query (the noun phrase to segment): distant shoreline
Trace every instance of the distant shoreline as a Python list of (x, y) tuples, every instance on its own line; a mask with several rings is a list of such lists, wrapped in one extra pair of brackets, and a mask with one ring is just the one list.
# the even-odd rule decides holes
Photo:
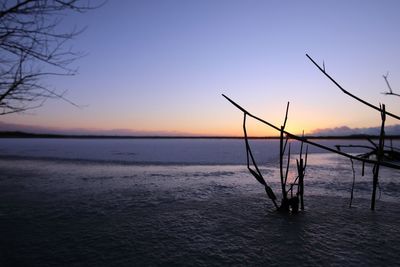
[[(88, 135), (54, 134), (39, 134), (23, 132), (15, 131), (5, 131), (0, 133), (0, 138), (43, 138), (66, 139), (244, 139), (244, 136), (175, 136), (149, 135), (141, 136), (119, 135)], [(345, 136), (305, 136), (306, 139), (325, 139), (329, 140), (338, 139), (365, 139), (369, 138), (372, 139), (376, 139), (380, 136), (368, 135), (347, 135)], [(258, 136), (256, 137), (249, 137), (249, 139), (257, 140), (258, 139), (279, 139), (279, 136)], [(389, 134), (385, 139), (400, 139), (400, 135), (389, 136)]]

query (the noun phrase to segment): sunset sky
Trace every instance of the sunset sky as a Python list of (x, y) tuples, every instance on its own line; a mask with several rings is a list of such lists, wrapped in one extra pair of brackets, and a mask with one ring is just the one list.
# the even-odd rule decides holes
[[(291, 103), (287, 128), (297, 134), (303, 130), (308, 133), (318, 129), (346, 126), (354, 128), (379, 126), (381, 115), (356, 102), (338, 90), (306, 57), (307, 52), (320, 64), (324, 61), (327, 72), (349, 91), (375, 104), (385, 103), (389, 111), (400, 115), (400, 98), (385, 96), (380, 93), (387, 89), (382, 74), (390, 73), (389, 78), (393, 89), (400, 94), (400, 1), (235, 1), (231, 0), (193, 1), (117, 1), (109, 0), (103, 7), (84, 14), (72, 14), (64, 18), (64, 25), (86, 27), (86, 31), (70, 43), (75, 50), (86, 52), (86, 56), (74, 63), (79, 69), (78, 76), (47, 79), (46, 83), (62, 91), (68, 89), (68, 99), (84, 107), (77, 108), (61, 100), (49, 100), (43, 107), (24, 114), (5, 115), (0, 118), (1, 122), (64, 129), (88, 129), (94, 131), (123, 129), (138, 133), (151, 134), (241, 135), (242, 114), (220, 95), (224, 93), (256, 115), (278, 125), (282, 124), (287, 100)], [(252, 133), (258, 135), (276, 135), (269, 128), (254, 125)], [(388, 124), (397, 124), (396, 120), (388, 120)]]

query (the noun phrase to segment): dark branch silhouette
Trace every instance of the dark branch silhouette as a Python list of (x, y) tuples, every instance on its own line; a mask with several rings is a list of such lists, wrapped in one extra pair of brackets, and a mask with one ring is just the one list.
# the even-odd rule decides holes
[(77, 105), (65, 97), (65, 91), (60, 92), (44, 83), (43, 78), (50, 76), (70, 76), (76, 74), (76, 69), (70, 67), (71, 63), (82, 56), (82, 53), (73, 51), (68, 45), (69, 41), (81, 33), (84, 29), (73, 28), (69, 31), (63, 31), (60, 26), (62, 21), (61, 17), (70, 12), (85, 12), (99, 6), (92, 6), (89, 0), (26, 0), (24, 1), (3, 1), (0, 6), (0, 115), (24, 111), (42, 106), (47, 98), (59, 98), (75, 106)]
[[(283, 133), (286, 134), (289, 138), (297, 140), (314, 146), (333, 153), (341, 155), (345, 157), (350, 158), (354, 160), (372, 164), (374, 164), (378, 162), (376, 160), (368, 159), (364, 159), (351, 154), (346, 153), (320, 144), (310, 140), (305, 137), (302, 137), (291, 133), (284, 130)], [(226, 95), (222, 94), (228, 101), (248, 116), (253, 118), (258, 121), (265, 124), (273, 129), (277, 131), (281, 131), (281, 129), (273, 124), (262, 119), (252, 114), (232, 100), (228, 97)], [(398, 165), (394, 163), (383, 161), (380, 165), (395, 169), (400, 169), (400, 165)]]
[[(301, 209), (304, 210), (303, 195), (304, 185), (303, 183), (307, 161), (307, 151), (305, 157), (304, 161), (302, 157), (303, 143), (306, 143), (336, 154), (349, 158), (351, 162), (353, 175), (350, 205), (352, 204), (355, 179), (354, 165), (353, 160), (361, 161), (362, 165), (362, 176), (364, 176), (364, 169), (365, 163), (373, 164), (373, 187), (371, 201), (371, 210), (375, 210), (376, 190), (379, 186), (379, 174), (380, 166), (383, 166), (395, 169), (400, 169), (399, 160), (400, 154), (398, 149), (394, 149), (392, 143), (389, 150), (385, 144), (385, 127), (386, 115), (396, 119), (400, 119), (400, 117), (387, 111), (384, 104), (380, 104), (378, 107), (352, 94), (346, 90), (339, 84), (326, 72), (325, 62), (321, 68), (307, 53), (306, 55), (310, 61), (344, 93), (371, 108), (379, 112), (381, 116), (381, 127), (379, 137), (379, 144), (375, 144), (369, 137), (365, 138), (373, 146), (359, 145), (336, 145), (336, 150), (309, 140), (304, 137), (304, 131), (301, 137), (286, 131), (285, 129), (288, 116), (289, 102), (287, 105), (284, 121), (282, 126), (278, 127), (269, 122), (251, 114), (245, 109), (228, 97), (222, 94), (230, 103), (243, 112), (244, 116), (244, 123), (243, 125), (246, 143), (247, 159), (247, 164), (250, 171), (257, 179), (261, 183), (265, 185), (267, 190), (266, 183), (258, 168), (249, 146), (245, 123), (248, 116), (280, 132), (280, 156), (279, 160), (282, 195), (282, 203), (279, 210), (289, 211), (289, 206), (295, 214), (298, 209), (299, 198), (300, 196)], [(290, 157), (290, 143), (289, 147), (287, 163), (285, 174), (283, 168), (283, 158), (285, 154), (286, 146), (289, 138), (297, 140), (301, 142), (300, 155), (300, 159), (296, 161), (297, 165), (298, 175), (287, 191), (286, 188)], [(368, 152), (358, 155), (347, 154), (340, 149), (344, 147), (356, 147), (368, 149)], [(390, 90), (384, 94), (400, 96), (393, 91), (388, 81), (388, 74), (383, 76), (389, 89)], [(249, 154), (257, 171), (257, 173), (249, 167)], [(297, 185), (297, 192), (295, 197), (293, 197), (293, 185)], [(273, 194), (275, 207), (277, 205), (275, 201), (276, 197)], [(291, 192), (291, 199), (286, 195)], [(373, 154), (376, 159), (370, 159)], [(284, 134), (286, 139), (284, 140)]]
[(400, 97), (400, 94), (394, 93), (388, 80), (388, 77), (389, 73), (385, 74), (387, 75), (382, 75), (384, 79), (389, 90), (388, 92), (382, 92), (382, 94), (387, 95), (392, 95)]
[[(297, 160), (298, 175), (290, 185), (290, 189), (286, 191), (287, 181), (289, 171), (291, 150), (289, 142), (289, 146), (287, 156), (288, 156), (285, 175), (283, 169), (283, 157), (284, 157), (287, 144), (289, 138), (286, 137), (284, 142), (283, 131), (286, 125), (289, 108), (289, 102), (288, 102), (283, 126), (281, 126), (280, 151), (280, 172), (282, 192), (282, 201), (279, 207), (277, 203), (277, 198), (271, 187), (268, 184), (266, 180), (263, 176), (258, 166), (255, 158), (252, 152), (246, 127), (246, 120), (249, 113), (243, 112), (243, 130), (246, 149), (246, 155), (247, 167), (250, 173), (255, 177), (257, 181), (263, 185), (268, 196), (272, 201), (277, 210), (294, 213), (298, 212), (299, 206), (299, 197), (301, 202), (301, 209), (304, 210), (303, 193), (303, 181), (305, 173), (307, 158), (307, 151), (306, 154), (305, 164), (302, 157), (303, 143), (301, 143), (300, 156), (300, 161)], [(297, 191), (294, 197), (293, 193), (293, 187), (297, 184)], [(290, 191), (291, 198), (287, 196)]]
[[(380, 105), (379, 109), (381, 116), (381, 128), (378, 146), (370, 140), (374, 147), (366, 146), (358, 146), (372, 150), (362, 155), (355, 155), (344, 153), (340, 148), (345, 146), (336, 146), (337, 150), (309, 140), (304, 137), (304, 132), (301, 137), (288, 132), (285, 129), (288, 114), (289, 102), (287, 106), (284, 122), (280, 128), (264, 120), (253, 115), (228, 97), (222, 94), (228, 101), (244, 113), (243, 127), (246, 145), (247, 161), (247, 167), (254, 177), (262, 184), (263, 184), (268, 195), (278, 210), (287, 211), (291, 209), (292, 213), (298, 212), (299, 198), (300, 198), (301, 209), (304, 210), (304, 202), (303, 198), (304, 190), (304, 178), (307, 161), (307, 151), (305, 156), (305, 160), (302, 158), (303, 142), (343, 156), (349, 158), (351, 161), (353, 172), (353, 186), (351, 192), (351, 204), (353, 197), (353, 192), (355, 177), (353, 164), (353, 160), (359, 161), (363, 164), (362, 175), (364, 175), (364, 167), (365, 163), (373, 164), (373, 188), (371, 200), (371, 210), (375, 210), (376, 190), (379, 186), (379, 174), (380, 166), (383, 166), (395, 169), (400, 169), (400, 165), (390, 161), (386, 161), (384, 157), (386, 152), (384, 143), (385, 139), (385, 131), (384, 131), (386, 116), (388, 114), (385, 109), (385, 105)], [(271, 188), (268, 186), (259, 169), (250, 148), (246, 128), (246, 117), (248, 116), (280, 132), (280, 178), (282, 190), (282, 199), (281, 206), (278, 208), (276, 201), (276, 197)], [(288, 168), (289, 170), (290, 152), (290, 145), (289, 143), (288, 161), (285, 175), (283, 169), (283, 157), (285, 153), (286, 145), (289, 138), (297, 140), (301, 142), (300, 155), (300, 159), (296, 161), (297, 165), (298, 175), (294, 181), (290, 186), (286, 191)], [(297, 194), (293, 196), (293, 186), (297, 184)], [(370, 159), (370, 155), (376, 155), (376, 160)], [(255, 167), (255, 171), (251, 168), (249, 159), (251, 159), (251, 163)], [(283, 135), (287, 136), (284, 144), (283, 140)], [(286, 195), (291, 191), (291, 199)], [(393, 148), (390, 152), (394, 153)], [(348, 147), (354, 147), (351, 145)]]
[[(307, 54), (306, 55), (313, 64), (328, 78), (344, 93), (362, 103), (367, 106), (380, 112), (381, 111), (380, 107), (374, 105), (352, 94), (346, 90), (329, 75), (325, 70), (325, 65), (324, 68), (322, 68)], [(400, 120), (400, 117), (394, 114), (387, 111), (385, 111), (385, 113), (386, 115), (394, 118)]]

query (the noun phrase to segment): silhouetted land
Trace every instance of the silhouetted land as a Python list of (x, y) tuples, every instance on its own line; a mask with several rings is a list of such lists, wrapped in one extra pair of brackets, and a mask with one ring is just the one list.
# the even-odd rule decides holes
[[(0, 133), (0, 138), (51, 138), (92, 139), (245, 139), (241, 136), (177, 136), (148, 135), (144, 136), (124, 135), (83, 135), (61, 134), (41, 134), (31, 133), (16, 131), (5, 131)], [(310, 139), (364, 139), (368, 138), (375, 139), (380, 137), (376, 135), (365, 135), (359, 134), (361, 135), (330, 136), (305, 136), (305, 138)], [(262, 137), (249, 137), (249, 139), (279, 139), (279, 136), (264, 136)], [(392, 135), (390, 136), (386, 136), (386, 139), (400, 139), (400, 135)]]

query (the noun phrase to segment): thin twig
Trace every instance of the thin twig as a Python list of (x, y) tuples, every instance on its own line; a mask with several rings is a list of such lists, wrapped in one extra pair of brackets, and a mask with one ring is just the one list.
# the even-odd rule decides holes
[(392, 95), (400, 97), (400, 94), (394, 93), (392, 89), (388, 80), (389, 71), (386, 75), (382, 75), (384, 79), (389, 90), (389, 92), (382, 92), (382, 94), (387, 95)]
[[(346, 90), (339, 84), (322, 68), (307, 54), (306, 55), (313, 64), (328, 78), (344, 93), (346, 94), (367, 106), (374, 109), (378, 111), (381, 111), (380, 108), (358, 97), (352, 94)], [(398, 120), (400, 120), (400, 116), (398, 116), (394, 114), (387, 111), (385, 111), (386, 115), (390, 116)]]

